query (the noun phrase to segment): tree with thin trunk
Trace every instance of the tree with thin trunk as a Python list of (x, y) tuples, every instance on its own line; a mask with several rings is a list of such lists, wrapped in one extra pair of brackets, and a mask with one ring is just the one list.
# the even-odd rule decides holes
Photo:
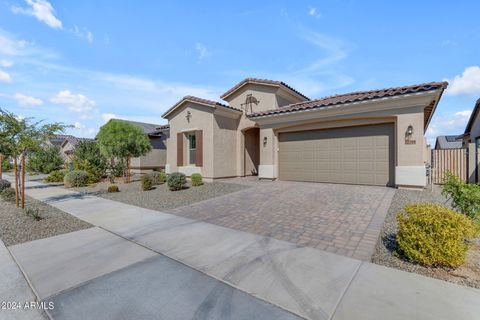
[(46, 142), (48, 138), (58, 133), (62, 133), (69, 126), (59, 123), (46, 124), (41, 121), (36, 121), (32, 118), (21, 118), (10, 112), (0, 108), (0, 153), (13, 159), (14, 161), (15, 186), (16, 196), (16, 207), (20, 206), (24, 209), (25, 201), (24, 193), (25, 189), (25, 161), (28, 153), (39, 149)]
[(96, 137), (101, 152), (108, 158), (113, 158), (124, 166), (123, 175), (125, 183), (130, 182), (130, 172), (131, 158), (143, 156), (147, 154), (151, 149), (151, 145), (147, 136), (141, 128), (125, 121), (115, 119), (110, 121), (102, 127)]

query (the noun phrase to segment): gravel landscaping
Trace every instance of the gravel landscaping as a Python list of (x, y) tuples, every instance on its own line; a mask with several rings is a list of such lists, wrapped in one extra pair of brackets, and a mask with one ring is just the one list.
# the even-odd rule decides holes
[(216, 182), (208, 183), (195, 187), (188, 185), (186, 189), (175, 191), (170, 191), (166, 184), (154, 186), (154, 189), (147, 191), (142, 191), (141, 186), (139, 181), (134, 181), (128, 184), (118, 183), (117, 184), (121, 192), (112, 193), (108, 193), (107, 189), (110, 184), (107, 182), (101, 182), (91, 186), (73, 189), (77, 191), (137, 206), (154, 210), (161, 211), (188, 205), (201, 201), (238, 191), (248, 188), (248, 186), (230, 183)]
[(420, 203), (424, 202), (437, 203), (450, 206), (449, 201), (441, 195), (441, 190), (440, 186), (435, 185), (433, 191), (427, 190), (423, 191), (403, 190), (397, 190), (387, 214), (381, 234), (381, 239), (377, 242), (376, 251), (372, 258), (372, 262), (382, 265), (420, 274), (431, 277), (463, 285), (480, 288), (480, 238), (473, 240), (472, 247), (468, 252), (465, 264), (456, 269), (426, 267), (412, 263), (395, 254), (396, 244), (395, 235), (397, 231), (397, 227), (396, 214), (406, 205), (412, 203)]
[(38, 222), (33, 217), (28, 215), (20, 208), (16, 208), (14, 203), (4, 201), (3, 199), (0, 199), (0, 237), (7, 247), (9, 246), (25, 242), (49, 237), (92, 227), (91, 225), (47, 204), (41, 202), (27, 196), (25, 204), (25, 208), (37, 208), (41, 218)]

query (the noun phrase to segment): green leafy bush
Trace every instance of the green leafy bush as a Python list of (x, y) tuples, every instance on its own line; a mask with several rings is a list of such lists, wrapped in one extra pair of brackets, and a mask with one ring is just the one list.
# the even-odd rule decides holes
[(16, 198), (15, 189), (11, 188), (6, 188), (2, 190), (0, 194), (1, 198), (5, 201), (12, 202), (14, 202)]
[(144, 175), (143, 177), (142, 175), (141, 182), (142, 190), (145, 191), (151, 190), (153, 185), (153, 181), (151, 177), (148, 175)]
[(26, 215), (32, 217), (34, 220), (39, 221), (43, 219), (41, 216), (37, 207), (33, 208), (25, 208), (24, 212), (25, 212)]
[(180, 190), (184, 188), (187, 181), (186, 182), (186, 177), (183, 173), (175, 172), (168, 177), (167, 182), (169, 189), (172, 191)]
[(29, 154), (27, 163), (26, 164), (26, 170), (29, 172), (38, 172), (48, 174), (53, 171), (61, 169), (64, 165), (64, 159), (62, 158), (60, 148), (55, 146), (46, 146), (39, 149), (34, 152)]
[(120, 191), (118, 186), (113, 184), (111, 185), (109, 185), (107, 189), (108, 194), (109, 193), (113, 193), (118, 192)]
[(6, 172), (9, 171), (11, 171), (13, 169), (13, 165), (11, 164), (9, 159), (7, 158), (5, 159), (4, 159), (1, 165), (2, 165), (2, 170)]
[(106, 171), (108, 167), (108, 161), (106, 157), (101, 154), (98, 144), (94, 141), (81, 141), (75, 149), (73, 160), (74, 168), (77, 170), (82, 170), (88, 172), (88, 177), (89, 183), (95, 183), (99, 181), (106, 175)]
[(159, 185), (165, 183), (167, 178), (166, 174), (164, 172), (160, 172), (154, 171), (148, 174), (151, 177), (153, 185)]
[(198, 186), (203, 185), (203, 182), (202, 175), (198, 173), (193, 173), (191, 176), (191, 185), (194, 186)]
[(473, 219), (480, 219), (480, 185), (474, 184), (468, 184), (459, 179), (458, 177), (451, 174), (452, 173), (446, 173), (446, 178), (443, 185), (442, 194), (452, 199), (452, 204), (454, 208), (458, 210), (462, 213)]
[(65, 175), (67, 171), (65, 170), (55, 170), (51, 172), (50, 173), (44, 180), (47, 182), (63, 182), (64, 180)]
[(11, 183), (8, 180), (0, 179), (0, 192), (7, 188), (10, 188), (11, 187)]
[(422, 203), (424, 204), (414, 204), (406, 206), (403, 212), (397, 215), (398, 228), (397, 239), (399, 253), (403, 255), (410, 260), (417, 263), (428, 266), (436, 266), (457, 267), (463, 263), (468, 246), (464, 240), (475, 236), (476, 230), (474, 223), (468, 218), (463, 215), (443, 206), (436, 204)]
[(126, 163), (124, 163), (120, 161), (115, 161), (114, 163), (110, 165), (110, 174), (113, 174), (114, 177), (122, 177), (127, 167)]
[(87, 185), (88, 183), (88, 173), (84, 171), (79, 170), (75, 170), (65, 174), (64, 181), (64, 185), (66, 188), (75, 187), (83, 187)]

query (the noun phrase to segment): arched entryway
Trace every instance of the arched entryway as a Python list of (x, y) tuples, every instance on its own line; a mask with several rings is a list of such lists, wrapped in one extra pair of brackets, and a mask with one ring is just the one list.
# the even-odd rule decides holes
[(247, 176), (258, 175), (258, 168), (260, 160), (260, 153), (259, 132), (259, 128), (251, 128), (243, 131), (244, 137), (244, 175)]

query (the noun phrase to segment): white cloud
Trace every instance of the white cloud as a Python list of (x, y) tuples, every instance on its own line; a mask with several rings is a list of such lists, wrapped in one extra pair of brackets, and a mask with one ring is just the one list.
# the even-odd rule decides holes
[(7, 68), (13, 66), (14, 62), (13, 64), (13, 61), (7, 60), (0, 60), (0, 65), (1, 67), (5, 67)]
[(114, 119), (119, 119), (119, 118), (116, 114), (110, 113), (103, 113), (102, 112), (101, 117), (104, 123), (108, 122), (110, 120), (116, 118)]
[(434, 117), (427, 130), (426, 135), (429, 144), (433, 145), (437, 136), (446, 135), (459, 135), (463, 133), (472, 111), (470, 110), (463, 110), (450, 114), (438, 116), (434, 116)]
[(198, 60), (200, 61), (212, 55), (212, 52), (208, 50), (206, 46), (204, 44), (200, 43), (196, 43), (195, 48), (198, 53)]
[(0, 70), (0, 82), (7, 82), (7, 83), (11, 82), (11, 78), (10, 74), (9, 74), (6, 72), (2, 70)]
[(443, 40), (441, 43), (442, 48), (443, 47), (452, 46), (456, 46), (457, 44), (456, 42), (448, 39), (447, 40)]
[(45, 0), (25, 0), (29, 7), (23, 8), (15, 6), (11, 8), (13, 13), (18, 14), (22, 14), (26, 15), (33, 16), (38, 20), (44, 23), (53, 28), (58, 29), (62, 29), (62, 23), (55, 15), (55, 10), (49, 2)]
[(480, 95), (480, 66), (470, 66), (465, 69), (461, 75), (455, 76), (453, 80), (446, 79), (450, 82), (450, 86), (447, 88), (446, 93), (450, 95)]
[(312, 7), (311, 7), (308, 12), (309, 15), (317, 19), (318, 19), (323, 15), (316, 9), (318, 8)]
[(83, 39), (86, 39), (89, 43), (93, 43), (94, 39), (92, 32), (85, 28), (81, 29), (77, 26), (75, 25), (73, 29), (70, 31), (72, 32), (77, 36)]
[(43, 104), (43, 101), (40, 99), (25, 95), (18, 93), (16, 93), (13, 97), (17, 102), (20, 106), (39, 106)]
[(83, 129), (87, 127), (83, 124), (77, 121), (77, 122), (74, 123), (74, 128), (77, 129)]
[(306, 41), (312, 44), (325, 53), (325, 57), (319, 59), (310, 64), (305, 70), (310, 72), (319, 70), (325, 67), (333, 64), (344, 59), (348, 56), (347, 51), (346, 44), (341, 41), (337, 39), (321, 33), (310, 31), (305, 31), (302, 36)]
[(18, 40), (13, 39), (10, 35), (0, 30), (0, 54), (6, 55), (9, 56), (13, 56), (22, 55), (22, 51), (26, 48), (27, 42), (23, 40), (18, 41)]
[(83, 113), (86, 117), (89, 112), (96, 110), (96, 105), (95, 101), (91, 100), (85, 96), (81, 94), (73, 94), (68, 90), (64, 90), (59, 92), (49, 100), (53, 103), (66, 106), (70, 110), (77, 113)]

